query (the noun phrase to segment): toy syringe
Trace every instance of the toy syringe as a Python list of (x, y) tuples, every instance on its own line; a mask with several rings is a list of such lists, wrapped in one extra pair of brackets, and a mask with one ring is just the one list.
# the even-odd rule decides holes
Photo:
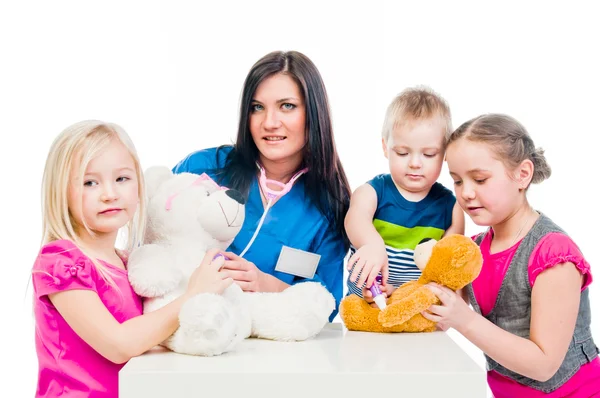
[(372, 295), (374, 301), (380, 310), (384, 310), (386, 307), (386, 297), (382, 292), (379, 286), (379, 285), (382, 281), (382, 279), (381, 275), (378, 275), (372, 285), (369, 289)]

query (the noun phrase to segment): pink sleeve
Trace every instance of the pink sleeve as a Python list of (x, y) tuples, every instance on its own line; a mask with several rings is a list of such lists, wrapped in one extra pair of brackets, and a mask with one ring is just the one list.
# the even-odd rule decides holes
[(592, 281), (590, 266), (577, 246), (566, 234), (555, 232), (547, 235), (542, 238), (534, 249), (530, 258), (528, 266), (528, 272), (530, 284), (532, 288), (538, 275), (545, 270), (558, 264), (569, 262), (574, 264), (575, 266), (584, 277), (581, 290), (583, 291)]
[(96, 284), (94, 278), (95, 273), (92, 262), (71, 242), (66, 240), (59, 240), (48, 244), (42, 248), (37, 258), (32, 271), (32, 281), (36, 297), (40, 298), (56, 292), (70, 290), (96, 290)]

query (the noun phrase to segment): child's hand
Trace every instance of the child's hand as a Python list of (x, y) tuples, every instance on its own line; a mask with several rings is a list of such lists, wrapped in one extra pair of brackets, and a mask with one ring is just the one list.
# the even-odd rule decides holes
[(212, 249), (207, 252), (199, 266), (193, 272), (188, 283), (188, 287), (186, 294), (190, 296), (201, 293), (211, 293), (220, 294), (229, 286), (233, 283), (233, 279), (228, 277), (227, 273), (220, 271), (226, 259), (221, 255), (215, 259), (215, 256), (220, 253), (218, 249)]
[[(387, 281), (388, 277), (388, 259), (385, 247), (386, 246), (374, 244), (367, 244), (358, 249), (350, 259), (347, 264), (348, 271), (353, 270), (349, 280), (356, 283), (357, 287), (362, 287), (366, 283), (365, 287), (370, 288), (378, 274), (381, 272), (383, 281)], [(358, 278), (359, 272), (360, 274), (360, 278)]]
[(441, 305), (431, 305), (427, 311), (421, 313), (426, 318), (437, 323), (438, 327), (442, 330), (446, 330), (450, 327), (459, 330), (466, 328), (469, 323), (476, 317), (476, 313), (470, 309), (468, 305), (459, 294), (444, 286), (433, 283), (425, 285), (439, 298), (442, 303)]
[[(373, 296), (371, 292), (368, 288), (363, 287), (362, 289), (362, 293), (363, 297), (371, 307), (378, 308), (377, 304), (374, 301)], [(394, 285), (388, 284), (384, 284), (380, 285), (380, 287), (381, 292), (386, 296), (386, 299), (391, 296), (395, 289)]]

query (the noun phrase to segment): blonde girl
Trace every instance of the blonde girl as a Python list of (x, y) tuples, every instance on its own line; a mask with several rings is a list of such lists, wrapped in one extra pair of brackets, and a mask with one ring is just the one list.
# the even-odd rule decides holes
[[(178, 314), (185, 299), (202, 292), (221, 292), (233, 282), (218, 270), (223, 260), (210, 261), (218, 253), (210, 251), (192, 276), (186, 293), (168, 305), (154, 312), (142, 315), (142, 302), (129, 285), (127, 273), (127, 252), (140, 244), (144, 229), (144, 182), (139, 160), (132, 142), (124, 130), (115, 124), (92, 120), (79, 122), (65, 129), (52, 144), (46, 163), (42, 184), (43, 236), (42, 246), (32, 271), (36, 328), (35, 340), (39, 365), (37, 397), (118, 397), (118, 371), (131, 357), (141, 354), (167, 338), (178, 326)], [(117, 236), (124, 226), (127, 231), (128, 243), (125, 252), (114, 249)]]

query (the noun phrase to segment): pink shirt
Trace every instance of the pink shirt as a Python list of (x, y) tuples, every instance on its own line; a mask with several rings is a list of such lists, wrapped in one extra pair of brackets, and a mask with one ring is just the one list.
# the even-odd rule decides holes
[[(522, 397), (565, 397), (578, 398), (600, 396), (600, 357), (582, 366), (568, 381), (556, 390), (549, 394), (525, 386), (494, 371), (488, 372), (488, 383), (493, 393), (495, 398)], [(557, 264), (572, 262), (584, 276), (582, 291), (592, 282), (592, 278), (589, 265), (576, 245), (568, 236), (560, 233), (550, 233), (540, 240), (531, 255), (528, 266), (529, 285), (533, 286), (538, 275), (545, 270)], [(490, 247), (493, 235), (491, 228), (483, 239), (480, 246), (483, 257), (483, 266), (480, 274), (472, 284), (475, 297), (481, 309), (483, 315), (487, 315), (494, 307), (503, 280), (514, 255), (521, 241), (506, 250), (496, 253), (490, 253)]]
[(34, 313), (36, 324), (36, 347), (39, 364), (38, 383), (36, 397), (64, 397), (114, 398), (118, 397), (118, 373), (123, 365), (114, 363), (104, 358), (76, 334), (52, 304), (47, 296), (53, 293), (69, 290), (91, 290), (97, 293), (103, 303), (118, 322), (122, 323), (127, 320), (142, 314), (142, 300), (135, 294), (128, 281), (127, 271), (107, 263), (103, 262), (120, 291), (117, 291), (105, 282), (92, 263), (70, 240), (60, 240), (47, 244), (42, 248), (33, 268), (32, 275), (34, 290)]

